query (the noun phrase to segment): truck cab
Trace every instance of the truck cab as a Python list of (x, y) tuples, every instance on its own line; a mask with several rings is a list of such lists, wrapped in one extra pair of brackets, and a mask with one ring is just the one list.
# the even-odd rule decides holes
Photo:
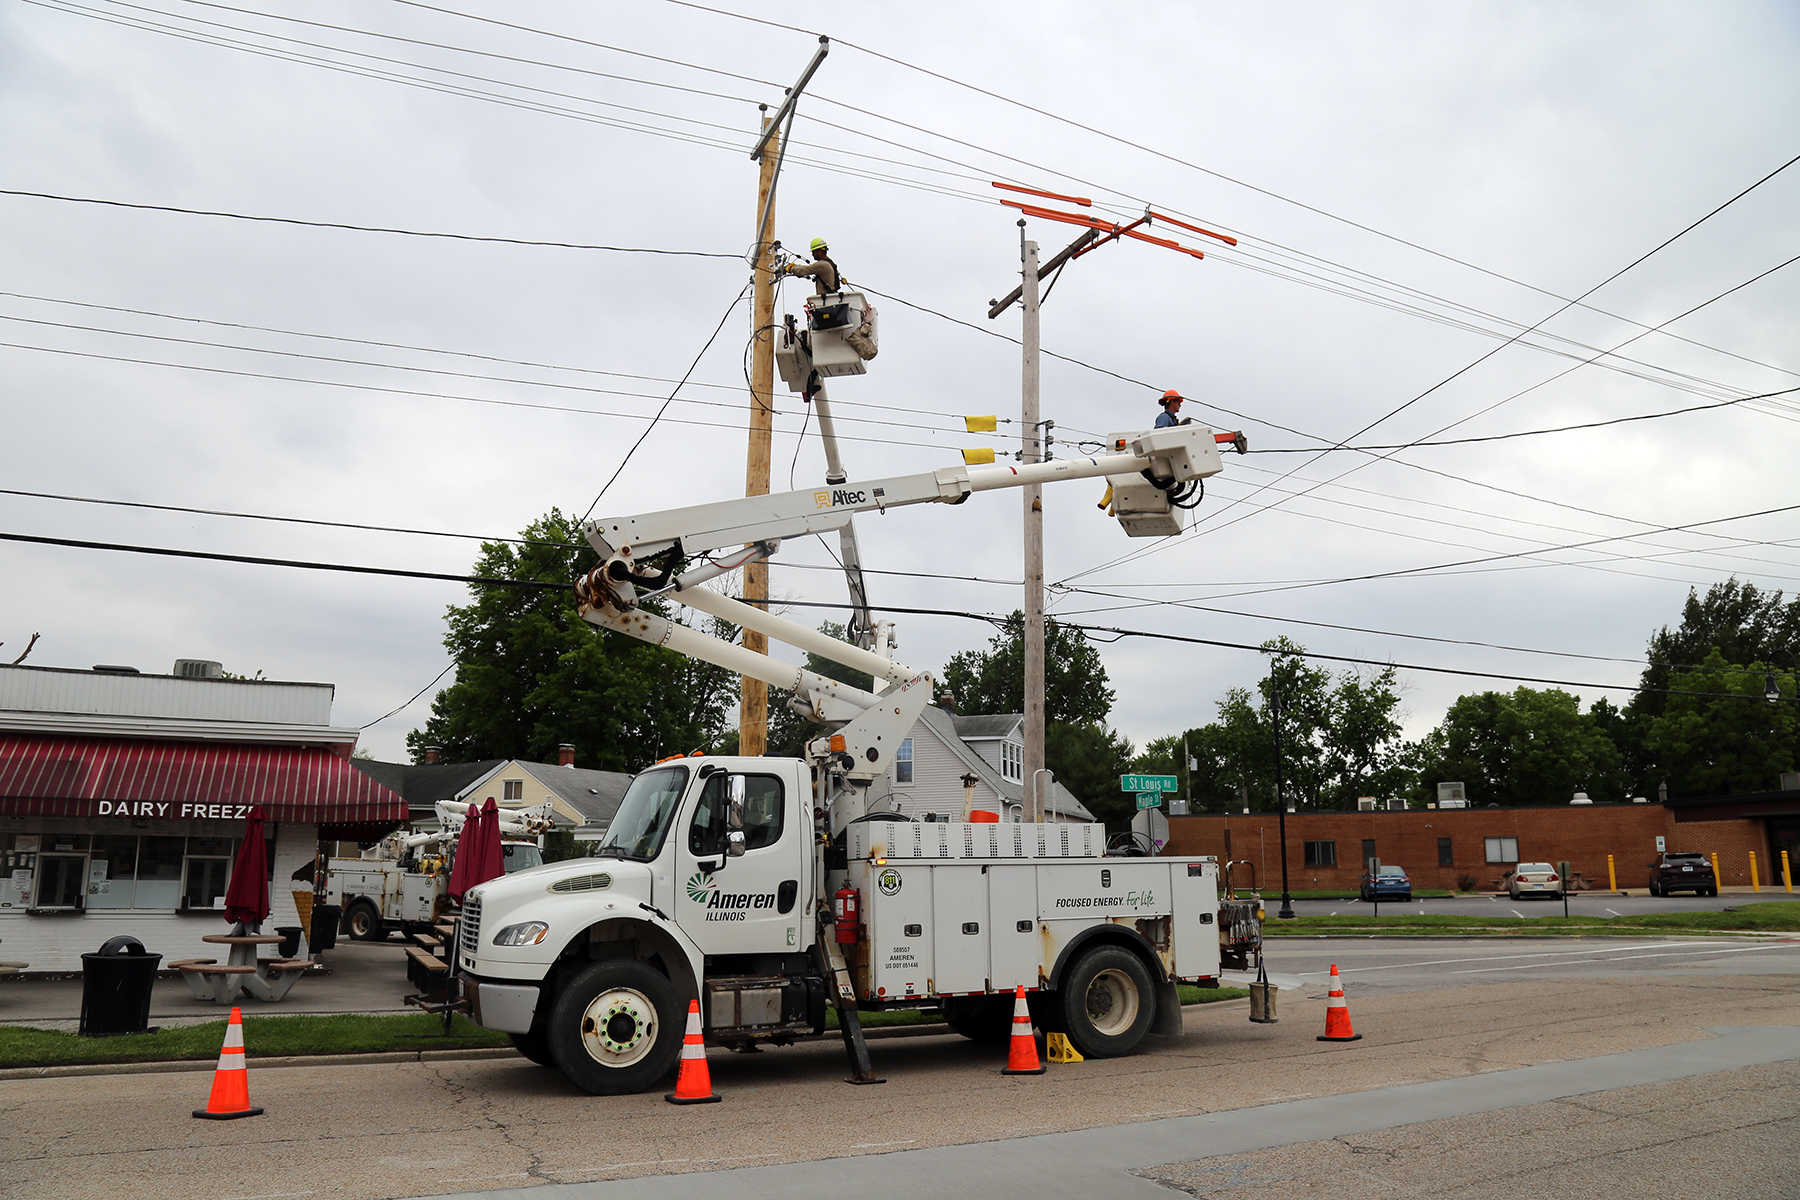
[(508, 1033), (526, 1056), (561, 1067), (579, 1086), (602, 1094), (643, 1090), (674, 1065), (689, 1001), (699, 999), (709, 1040), (731, 1041), (823, 1032), (826, 1002), (824, 971), (814, 952), (817, 921), (812, 784), (806, 763), (772, 758), (685, 758), (661, 762), (635, 777), (595, 855), (484, 883), (466, 894), (456, 953), (475, 1020)]

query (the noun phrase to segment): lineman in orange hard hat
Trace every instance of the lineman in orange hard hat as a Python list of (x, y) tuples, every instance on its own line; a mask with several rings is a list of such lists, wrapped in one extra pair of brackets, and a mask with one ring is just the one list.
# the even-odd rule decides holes
[(1159, 428), (1180, 425), (1179, 409), (1185, 398), (1177, 391), (1172, 389), (1165, 392), (1159, 402), (1163, 410), (1155, 420), (1154, 427)]

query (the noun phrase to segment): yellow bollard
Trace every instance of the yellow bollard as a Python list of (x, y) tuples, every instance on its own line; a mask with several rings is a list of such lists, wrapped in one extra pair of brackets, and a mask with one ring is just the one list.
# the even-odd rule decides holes
[(1760, 887), (1758, 875), (1756, 852), (1752, 851), (1749, 854), (1749, 862), (1751, 882), (1753, 892), (1760, 892)]
[(1609, 880), (1609, 891), (1615, 893), (1618, 891), (1613, 855), (1608, 854), (1607, 857)]
[(1723, 882), (1717, 851), (1711, 853), (1711, 858), (1715, 879), (1715, 886), (1721, 886)]
[(1789, 893), (1793, 892), (1793, 886), (1789, 853), (1785, 848), (1780, 852), (1781, 856), (1782, 875), (1784, 882), (1785, 890)]

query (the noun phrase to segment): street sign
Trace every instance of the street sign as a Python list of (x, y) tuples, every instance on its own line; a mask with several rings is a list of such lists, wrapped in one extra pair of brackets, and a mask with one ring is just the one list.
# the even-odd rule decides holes
[(1141, 793), (1148, 791), (1173, 792), (1178, 788), (1177, 778), (1172, 775), (1122, 775), (1120, 779), (1121, 791)]
[(1163, 792), (1156, 790), (1150, 790), (1137, 793), (1136, 798), (1136, 807), (1140, 810), (1161, 808)]

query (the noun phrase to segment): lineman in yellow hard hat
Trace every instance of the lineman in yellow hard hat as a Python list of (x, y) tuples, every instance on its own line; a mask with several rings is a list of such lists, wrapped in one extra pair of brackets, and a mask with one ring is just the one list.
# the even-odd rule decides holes
[(810, 245), (813, 259), (811, 263), (802, 265), (789, 263), (785, 269), (785, 274), (814, 277), (816, 294), (820, 296), (836, 293), (840, 288), (841, 281), (838, 267), (829, 255), (829, 248), (824, 238), (814, 238)]

